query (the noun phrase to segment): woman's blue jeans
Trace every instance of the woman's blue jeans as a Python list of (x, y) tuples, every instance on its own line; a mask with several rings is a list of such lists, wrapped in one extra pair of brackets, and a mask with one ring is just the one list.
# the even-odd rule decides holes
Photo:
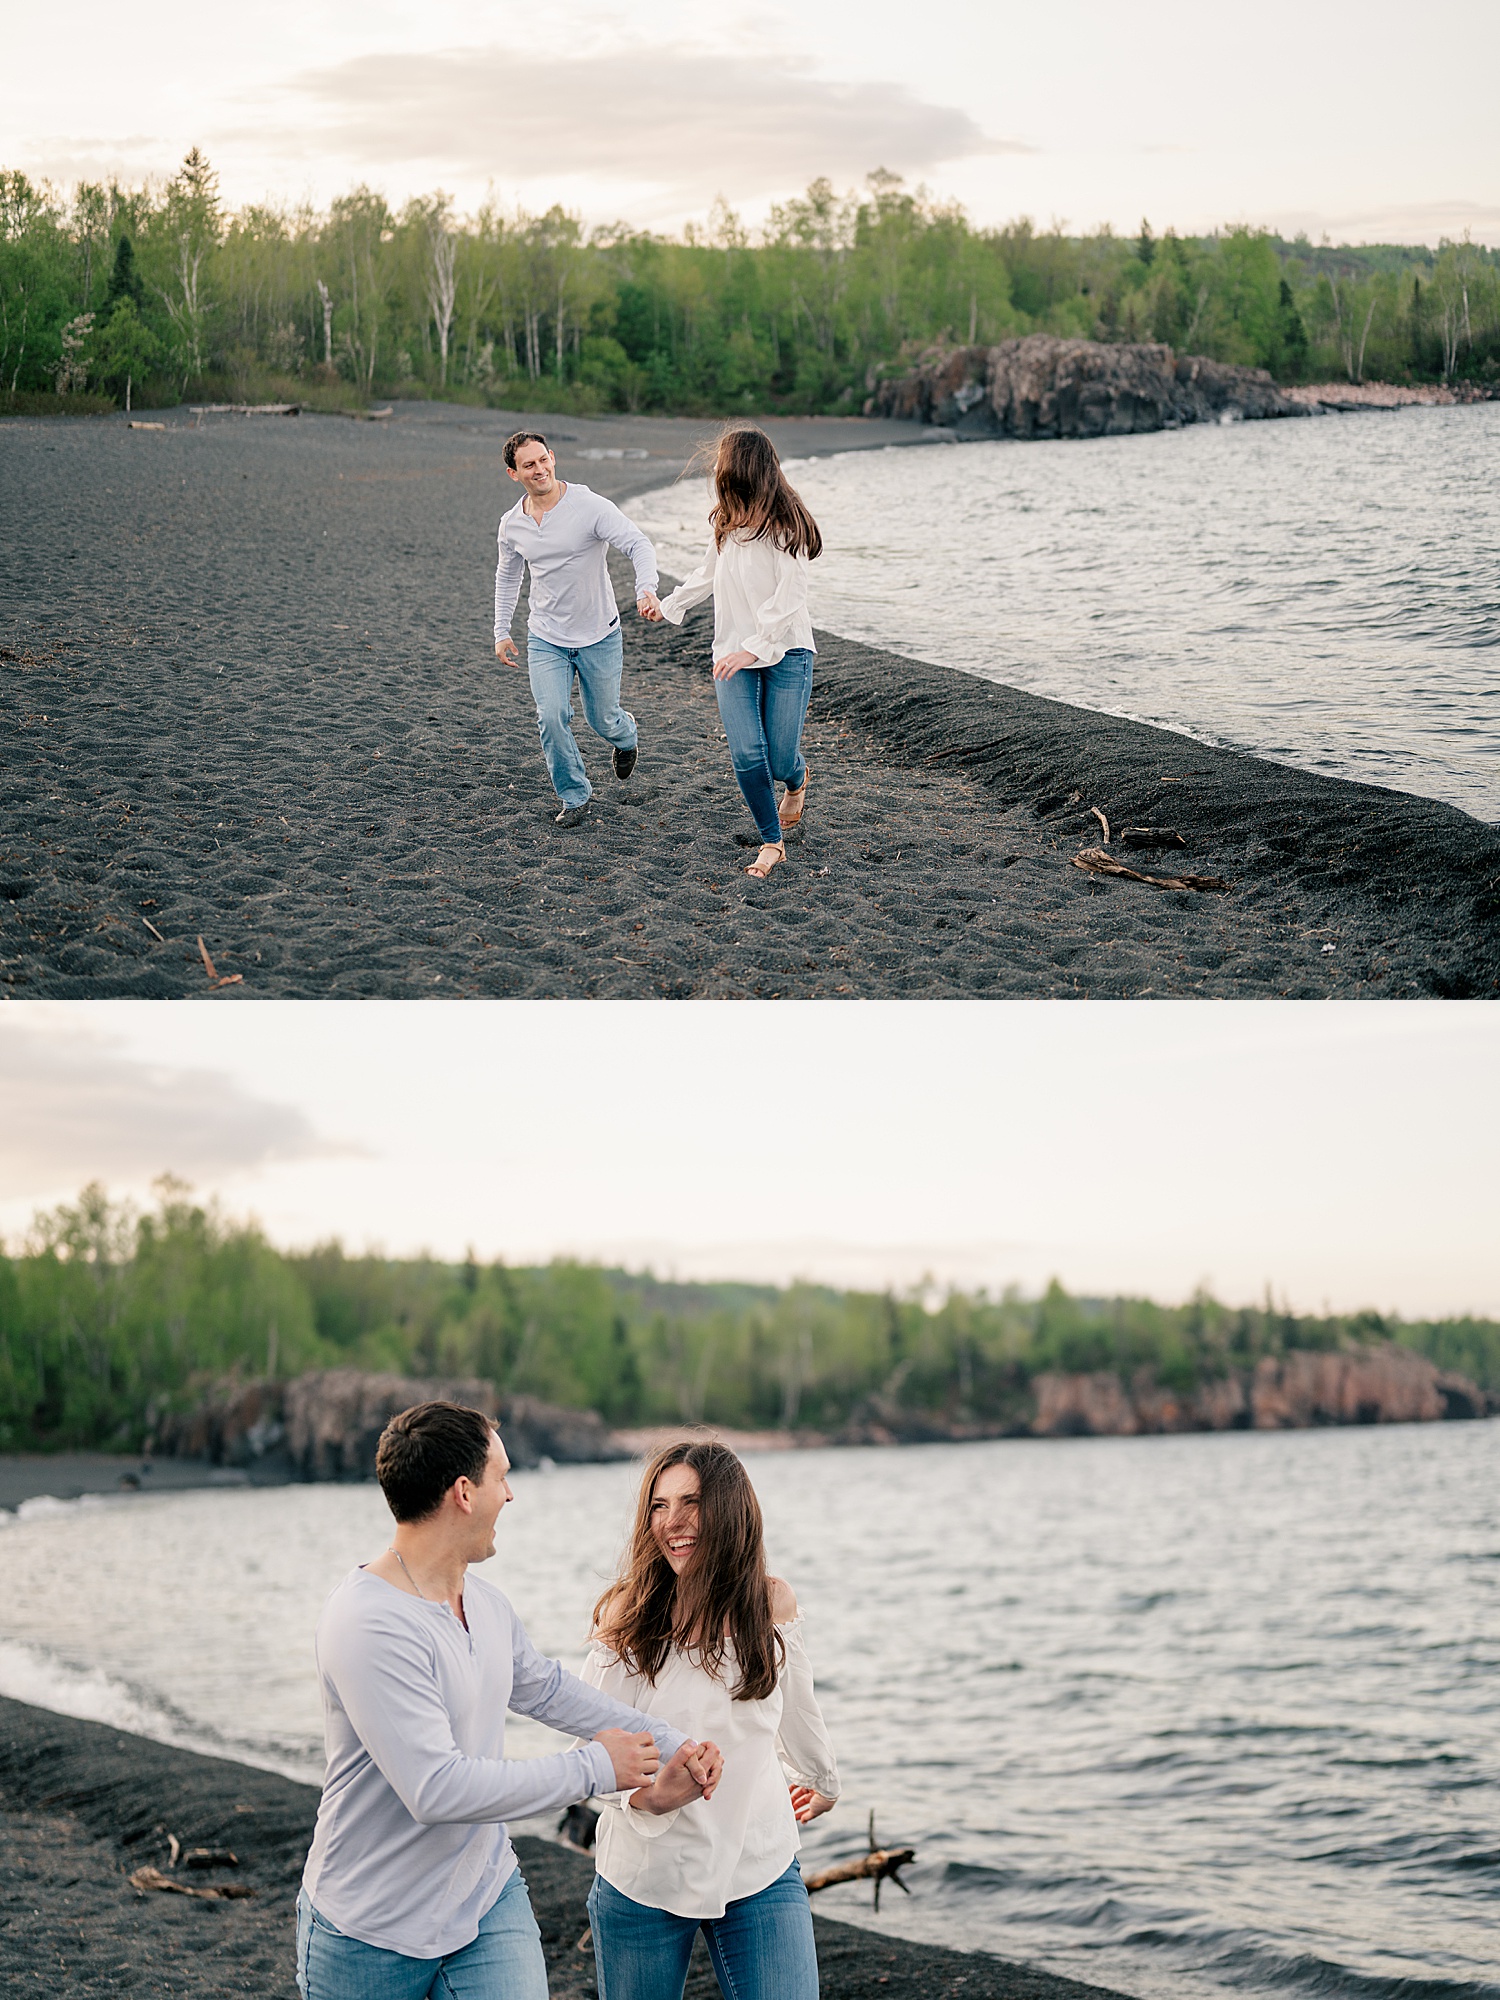
[(576, 674), (589, 726), (615, 749), (629, 749), (637, 745), (637, 727), (633, 717), (620, 706), (623, 645), (619, 627), (592, 645), (566, 649), (528, 633), (527, 645), (528, 676), (537, 712), (539, 736), (553, 787), (565, 809), (589, 801), (593, 791), (573, 731), (572, 688)]
[(297, 1905), (297, 1985), (304, 2000), (547, 2000), (548, 1986), (540, 1936), (523, 1878), (516, 1869), (481, 1923), (475, 1940), (461, 1950), (438, 1959), (413, 1958), (348, 1937), (318, 1914), (303, 1891)]
[(789, 650), (776, 665), (741, 670), (714, 685), (736, 778), (762, 840), (774, 844), (782, 839), (774, 787), (777, 780), (795, 790), (805, 781), (806, 768), (801, 749), (801, 736), (811, 690), (814, 653), (809, 649)]
[(795, 1859), (782, 1876), (758, 1893), (728, 1904), (722, 1917), (698, 1920), (639, 1904), (596, 1876), (588, 1903), (596, 1959), (598, 2000), (681, 2000), (696, 1932), (702, 1928), (722, 1994), (729, 2000), (818, 2000), (818, 1970), (808, 1897)]

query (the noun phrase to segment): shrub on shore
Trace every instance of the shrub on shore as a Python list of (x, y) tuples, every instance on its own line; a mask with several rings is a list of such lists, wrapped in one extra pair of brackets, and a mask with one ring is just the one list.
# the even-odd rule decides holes
[(0, 1261), (0, 1450), (140, 1444), (157, 1409), (190, 1404), (210, 1379), (283, 1377), (340, 1364), (421, 1376), (479, 1376), (507, 1392), (598, 1411), (613, 1425), (703, 1420), (744, 1427), (836, 1428), (869, 1399), (945, 1422), (1005, 1423), (1023, 1404), (1041, 1372), (1139, 1371), (1179, 1393), (1290, 1352), (1398, 1341), (1491, 1389), (1500, 1389), (1500, 1323), (1475, 1319), (1404, 1323), (1372, 1312), (1310, 1319), (1273, 1305), (1231, 1309), (1204, 1295), (1170, 1308), (1144, 1299), (1078, 1300), (1054, 1283), (1040, 1299), (953, 1292), (940, 1299), (794, 1285), (682, 1284), (563, 1260), (538, 1268), (346, 1255), (336, 1241), (296, 1254), (275, 1251), (254, 1228), (191, 1201), (180, 1184), (163, 1181), (156, 1210), (142, 1216), (93, 1188), (36, 1221), (26, 1242)]

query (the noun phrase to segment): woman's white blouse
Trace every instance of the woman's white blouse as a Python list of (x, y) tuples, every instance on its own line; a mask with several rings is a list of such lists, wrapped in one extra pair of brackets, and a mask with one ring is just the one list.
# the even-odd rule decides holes
[(661, 602), (663, 617), (680, 626), (687, 612), (713, 595), (715, 616), (713, 654), (716, 661), (738, 650), (750, 651), (763, 665), (774, 665), (791, 649), (815, 650), (811, 621), (807, 606), (808, 558), (781, 550), (768, 539), (747, 540), (732, 534), (718, 550), (712, 540), (696, 570)]
[(794, 1781), (836, 1798), (840, 1782), (830, 1740), (817, 1702), (799, 1618), (777, 1627), (787, 1648), (778, 1686), (763, 1701), (732, 1701), (733, 1654), (725, 1656), (726, 1682), (715, 1680), (687, 1655), (674, 1648), (654, 1685), (630, 1673), (611, 1650), (595, 1641), (581, 1675), (584, 1682), (670, 1722), (696, 1739), (717, 1742), (725, 1758), (722, 1779), (711, 1800), (700, 1800), (659, 1816), (637, 1812), (623, 1793), (602, 1796), (596, 1846), (597, 1870), (606, 1882), (634, 1901), (692, 1919), (721, 1917), (727, 1903), (761, 1891), (786, 1871), (801, 1845), (787, 1786)]

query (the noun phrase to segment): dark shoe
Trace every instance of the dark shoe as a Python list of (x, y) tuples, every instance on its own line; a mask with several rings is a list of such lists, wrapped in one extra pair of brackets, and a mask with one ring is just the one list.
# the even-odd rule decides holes
[(579, 805), (565, 808), (555, 815), (554, 824), (564, 828), (573, 828), (587, 820), (590, 815), (590, 802), (586, 801)]
[(627, 749), (615, 747), (612, 752), (612, 763), (614, 774), (618, 780), (622, 781), (628, 778), (636, 766), (639, 747), (634, 745)]

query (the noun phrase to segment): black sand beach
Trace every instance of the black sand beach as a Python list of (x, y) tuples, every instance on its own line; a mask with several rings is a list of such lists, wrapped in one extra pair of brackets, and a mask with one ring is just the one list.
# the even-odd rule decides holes
[[(627, 699), (643, 729), (637, 775), (618, 786), (601, 746), (579, 726), (598, 801), (589, 825), (556, 830), (524, 675), (494, 661), (490, 626), (495, 521), (515, 496), (499, 457), (510, 414), (403, 404), (387, 422), (162, 415), (163, 431), (129, 430), (121, 418), (0, 423), (0, 993), (10, 997), (757, 997), (1490, 997), (1500, 992), (1500, 834), (1445, 805), (1293, 771), (823, 635), (806, 745), (813, 777), (806, 831), (768, 883), (750, 882), (735, 835), (749, 831), (718, 729), (702, 611), (680, 632), (627, 622)], [(543, 418), (564, 473), (621, 499), (672, 477), (708, 426), (676, 420)], [(1195, 894), (1081, 872), (1071, 858), (1100, 840), (1094, 806), (1112, 823), (1177, 828), (1187, 847), (1120, 857), (1145, 871), (1221, 877), (1229, 889)], [(918, 439), (913, 425), (790, 419), (769, 426), (787, 456)], [(236, 984), (210, 988), (197, 937)]]
[[(316, 1810), (316, 1791), (286, 1779), (0, 1698), (0, 1996), (159, 1994), (197, 2000), (251, 1994), (263, 2000), (294, 2000), (295, 1896)], [(1104, 1990), (990, 1957), (917, 1945), (818, 1916), (816, 1923), (823, 1995), (834, 2000), (1109, 2000)], [(595, 1993), (592, 1954), (575, 1949), (587, 1923), (584, 1901), (593, 1870), (591, 1860), (556, 1843), (522, 1836), (516, 1843), (541, 1928), (553, 2000), (587, 2000)], [(239, 1884), (255, 1894), (236, 1900), (208, 1900), (130, 1886), (129, 1876), (149, 1866), (190, 1887)], [(239, 1865), (195, 1870), (171, 1864), (170, 1834), (184, 1849), (229, 1850)], [(710, 2000), (718, 1991), (700, 1946), (688, 1988), (689, 2000)], [(840, 1887), (825, 1897), (848, 1897), (862, 1892)]]

